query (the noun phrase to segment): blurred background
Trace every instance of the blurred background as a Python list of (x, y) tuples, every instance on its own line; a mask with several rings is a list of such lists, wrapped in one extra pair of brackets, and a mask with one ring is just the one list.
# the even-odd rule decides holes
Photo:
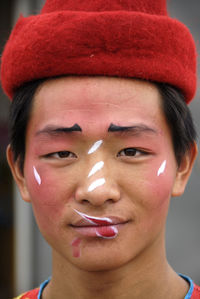
[[(7, 165), (5, 154), (5, 150), (8, 143), (8, 120), (9, 102), (0, 88), (0, 240), (1, 244), (0, 249), (0, 298), (7, 299), (22, 292), (37, 286), (51, 274), (51, 254), (50, 249), (41, 236), (34, 221), (31, 208), (29, 204), (23, 202), (13, 181)], [(172, 199), (170, 209), (167, 226), (167, 253), (168, 259), (176, 271), (191, 276), (196, 283), (200, 285), (200, 157), (198, 157), (193, 172), (192, 176), (183, 197)], [(21, 13), (25, 16), (32, 14), (36, 14), (40, 9), (44, 2), (43, 0), (0, 0), (0, 52), (1, 54), (3, 47), (14, 24)], [(198, 53), (200, 53), (200, 0), (168, 0), (168, 9), (172, 17), (179, 19), (188, 26), (193, 35), (197, 45)], [(196, 100), (190, 105), (198, 133), (200, 134), (200, 85), (198, 81), (198, 91), (196, 95)]]

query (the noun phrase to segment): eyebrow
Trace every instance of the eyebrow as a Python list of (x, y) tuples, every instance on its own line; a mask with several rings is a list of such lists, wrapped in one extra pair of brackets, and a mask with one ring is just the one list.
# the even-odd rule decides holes
[(64, 133), (81, 132), (82, 132), (82, 131), (81, 127), (77, 124), (72, 125), (74, 126), (68, 127), (56, 127), (53, 125), (49, 125), (47, 126), (41, 130), (37, 131), (35, 135), (37, 136), (40, 135), (44, 134), (51, 135), (56, 135), (62, 133), (60, 134)]
[(118, 133), (127, 132), (131, 132), (135, 134), (137, 134), (145, 132), (149, 132), (154, 134), (158, 134), (158, 133), (155, 129), (144, 124), (139, 124), (131, 126), (122, 126), (116, 125), (111, 123), (108, 129), (108, 132), (120, 132)]
[[(121, 126), (111, 123), (108, 129), (108, 132), (112, 132), (116, 133), (118, 132), (120, 133), (131, 132), (134, 134), (139, 134), (144, 132), (148, 132), (156, 134), (158, 134), (158, 132), (154, 129), (144, 124), (139, 124), (131, 126)], [(68, 127), (57, 127), (53, 125), (49, 125), (43, 128), (43, 129), (36, 132), (35, 136), (42, 135), (54, 135), (52, 136), (58, 135), (63, 133), (82, 132), (82, 128), (77, 124), (72, 125), (74, 126)]]

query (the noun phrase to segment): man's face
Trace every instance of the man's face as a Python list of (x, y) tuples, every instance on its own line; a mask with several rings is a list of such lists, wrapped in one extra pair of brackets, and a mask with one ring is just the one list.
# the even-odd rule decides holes
[(25, 164), (24, 173), (26, 193), (21, 192), (25, 200), (31, 201), (38, 225), (44, 237), (52, 247), (54, 255), (59, 259), (85, 269), (95, 270), (108, 269), (118, 267), (128, 262), (137, 260), (145, 256), (149, 257), (154, 256), (163, 248), (164, 240), (164, 232), (169, 200), (176, 182), (177, 168), (170, 132), (161, 108), (161, 99), (158, 91), (154, 85), (146, 82), (126, 79), (97, 77), (70, 77), (47, 81), (40, 87), (35, 96), (33, 109), (27, 130)]

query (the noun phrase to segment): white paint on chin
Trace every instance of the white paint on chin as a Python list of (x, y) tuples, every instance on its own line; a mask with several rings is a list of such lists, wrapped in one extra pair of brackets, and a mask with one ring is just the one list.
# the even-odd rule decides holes
[(100, 141), (95, 142), (91, 148), (89, 149), (88, 154), (92, 154), (93, 153), (100, 147), (103, 142), (103, 140), (98, 140)]
[(88, 177), (92, 176), (93, 175), (102, 168), (103, 168), (104, 164), (104, 163), (105, 162), (101, 161), (97, 163), (96, 163), (93, 167), (88, 175)]
[(33, 168), (34, 176), (39, 186), (40, 184), (41, 186), (41, 178), (34, 165)]
[(96, 180), (92, 183), (91, 184), (88, 188), (88, 192), (90, 192), (94, 190), (98, 187), (104, 185), (106, 180), (103, 178), (101, 178)]
[(164, 173), (166, 166), (166, 160), (164, 160), (158, 170), (157, 175), (158, 176), (159, 176)]

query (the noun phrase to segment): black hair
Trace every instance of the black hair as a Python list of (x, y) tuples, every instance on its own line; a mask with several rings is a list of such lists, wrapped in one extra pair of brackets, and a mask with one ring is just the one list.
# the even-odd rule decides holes
[(25, 84), (17, 90), (13, 98), (10, 108), (9, 120), (10, 142), (11, 148), (13, 153), (13, 157), (15, 162), (18, 160), (20, 170), (23, 174), (24, 163), (25, 157), (25, 146), (26, 134), (29, 118), (30, 120), (31, 111), (33, 103), (33, 99), (37, 89), (45, 80), (41, 78), (41, 80), (32, 81)]
[(183, 94), (176, 88), (164, 83), (155, 83), (161, 95), (162, 99), (162, 106), (165, 117), (168, 124), (170, 128), (176, 160), (179, 167), (185, 153), (189, 151), (191, 147), (197, 139), (197, 133), (195, 127), (190, 110), (185, 101)]
[[(162, 98), (162, 106), (165, 117), (171, 131), (175, 155), (178, 166), (179, 166), (184, 155), (191, 147), (195, 142), (197, 135), (190, 111), (181, 92), (174, 87), (164, 83), (153, 83), (157, 86)], [(46, 80), (42, 79), (27, 83), (19, 88), (16, 92), (13, 99), (10, 110), (10, 142), (14, 157), (14, 161), (18, 161), (21, 172), (23, 173), (25, 154), (25, 141), (28, 122), (30, 118), (34, 95), (39, 86)]]

